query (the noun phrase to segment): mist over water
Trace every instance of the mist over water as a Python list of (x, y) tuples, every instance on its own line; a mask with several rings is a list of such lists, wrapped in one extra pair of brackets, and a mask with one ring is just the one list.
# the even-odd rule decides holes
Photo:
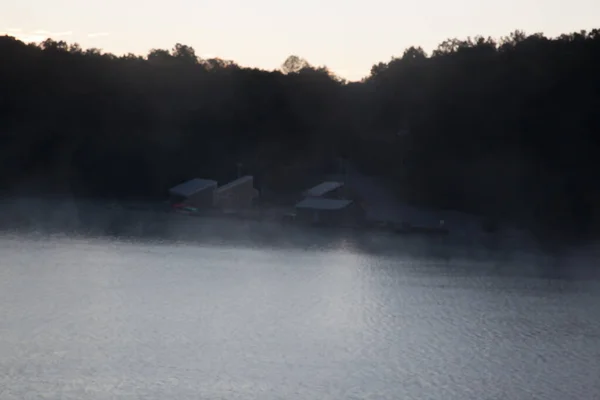
[(570, 243), (558, 241), (539, 242), (524, 230), (504, 229), (494, 234), (466, 230), (460, 225), (447, 224), (452, 234), (447, 237), (401, 236), (386, 232), (301, 227), (283, 224), (267, 219), (260, 221), (242, 220), (224, 217), (195, 217), (171, 213), (166, 204), (142, 202), (124, 207), (100, 201), (85, 201), (59, 197), (53, 198), (20, 197), (3, 199), (0, 208), (0, 234), (46, 240), (47, 236), (57, 237), (97, 238), (104, 240), (151, 243), (157, 245), (170, 243), (280, 248), (320, 249), (336, 247), (343, 243), (363, 252), (398, 257), (418, 257), (421, 262), (423, 258), (461, 265), (476, 263), (479, 270), (493, 266), (494, 273), (543, 274), (562, 272), (562, 277), (583, 278), (597, 275), (595, 266), (600, 253), (600, 246), (595, 242)]
[(140, 211), (94, 213), (46, 212), (40, 207), (19, 230), (6, 228), (0, 239), (0, 399), (101, 399), (118, 398), (173, 399), (221, 398), (226, 399), (368, 399), (590, 399), (600, 397), (600, 315), (595, 310), (600, 300), (600, 280), (592, 267), (595, 256), (587, 249), (569, 251), (557, 262), (540, 250), (503, 239), (453, 237), (444, 239), (406, 238), (383, 234), (308, 229), (275, 224), (186, 217)]

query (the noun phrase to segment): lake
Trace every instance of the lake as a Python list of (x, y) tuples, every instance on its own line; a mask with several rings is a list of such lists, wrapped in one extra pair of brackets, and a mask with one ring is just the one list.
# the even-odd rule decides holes
[(282, 227), (259, 240), (165, 241), (139, 238), (34, 234), (16, 234), (0, 236), (0, 399), (178, 399), (438, 399), (442, 400), (489, 399), (600, 399), (600, 283), (596, 276), (572, 274), (567, 277), (543, 274), (534, 256), (502, 256), (488, 250), (464, 252), (438, 251), (439, 243), (410, 252), (389, 238), (365, 239), (296, 231), (296, 240), (274, 241), (288, 235)]

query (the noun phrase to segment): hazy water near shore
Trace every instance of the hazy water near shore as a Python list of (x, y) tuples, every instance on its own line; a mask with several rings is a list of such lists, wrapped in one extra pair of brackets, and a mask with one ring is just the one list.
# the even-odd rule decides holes
[(64, 237), (96, 238), (106, 240), (124, 240), (158, 244), (165, 243), (225, 245), (234, 245), (271, 248), (304, 249), (335, 248), (343, 243), (370, 254), (400, 257), (418, 257), (421, 263), (427, 260), (461, 266), (475, 264), (480, 271), (490, 270), (494, 273), (514, 273), (577, 278), (586, 278), (598, 276), (596, 265), (600, 255), (600, 246), (588, 243), (577, 246), (563, 246), (559, 243), (550, 245), (538, 243), (524, 231), (507, 230), (494, 234), (465, 234), (460, 231), (456, 232), (449, 226), (451, 233), (448, 237), (437, 237), (396, 235), (388, 232), (305, 227), (282, 224), (271, 220), (261, 221), (248, 221), (225, 217), (198, 217), (181, 215), (170, 212), (165, 204), (143, 202), (125, 207), (110, 207), (108, 202), (65, 199), (61, 198), (45, 199), (31, 197), (4, 199), (0, 213), (0, 229), (7, 235), (43, 240), (49, 235), (55, 238)]

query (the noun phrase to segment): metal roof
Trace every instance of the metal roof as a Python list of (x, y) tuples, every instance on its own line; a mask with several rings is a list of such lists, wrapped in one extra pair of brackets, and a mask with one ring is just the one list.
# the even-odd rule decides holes
[(331, 199), (323, 198), (307, 198), (296, 204), (296, 208), (308, 209), (323, 210), (337, 210), (342, 209), (346, 207), (352, 203), (352, 200)]
[(335, 190), (344, 185), (342, 182), (332, 181), (326, 181), (304, 192), (305, 196), (315, 197), (319, 197), (324, 195), (329, 192)]
[(228, 183), (222, 186), (217, 188), (216, 191), (219, 192), (230, 189), (231, 188), (243, 183), (253, 180), (253, 176), (248, 175), (239, 178)]
[(204, 190), (208, 188), (217, 186), (217, 182), (213, 180), (209, 180), (196, 178), (180, 184), (170, 189), (169, 192), (170, 194), (179, 196), (188, 197), (200, 191)]

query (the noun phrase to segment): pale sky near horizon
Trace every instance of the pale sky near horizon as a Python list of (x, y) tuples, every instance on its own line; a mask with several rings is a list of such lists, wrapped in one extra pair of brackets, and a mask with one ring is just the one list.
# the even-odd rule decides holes
[(241, 65), (271, 69), (279, 68), (288, 55), (294, 54), (304, 58), (314, 65), (326, 65), (335, 73), (352, 80), (368, 75), (372, 65), (399, 55), (410, 45), (419, 45), (429, 52), (445, 39), (453, 37), (462, 38), (479, 34), (498, 38), (518, 29), (531, 33), (542, 32), (549, 36), (576, 31), (600, 28), (600, 0), (506, 0), (500, 3), (483, 0), (456, 0), (451, 2), (439, 0), (404, 1), (400, 0), (306, 0), (299, 2), (279, 0), (172, 0), (168, 1), (134, 0), (0, 0), (0, 35), (7, 34), (27, 42), (43, 40), (47, 37), (78, 43), (85, 48), (94, 47), (117, 54), (132, 53), (144, 55), (152, 48), (170, 49), (177, 43), (191, 45), (199, 56), (209, 57), (214, 56), (233, 60)]

